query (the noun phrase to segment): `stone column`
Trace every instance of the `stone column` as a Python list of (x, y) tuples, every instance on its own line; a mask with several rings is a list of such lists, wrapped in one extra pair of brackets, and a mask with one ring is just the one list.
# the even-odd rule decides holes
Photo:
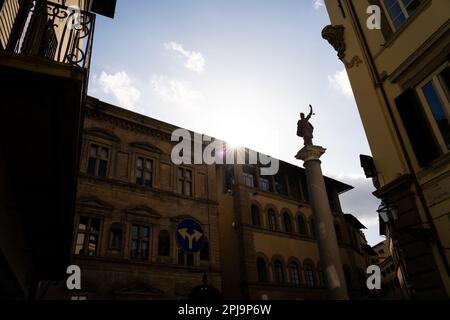
[(304, 161), (304, 167), (305, 165), (309, 195), (316, 227), (316, 231), (320, 254), (322, 268), (323, 268), (327, 288), (328, 298), (334, 300), (349, 300), (340, 253), (334, 226), (334, 220), (331, 211), (321, 167), (320, 157), (325, 153), (326, 149), (318, 146), (308, 145), (298, 152), (296, 159)]

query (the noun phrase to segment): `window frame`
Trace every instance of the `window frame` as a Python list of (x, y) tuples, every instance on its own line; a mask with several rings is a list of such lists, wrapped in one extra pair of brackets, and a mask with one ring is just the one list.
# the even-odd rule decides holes
[[(274, 282), (278, 284), (282, 284), (286, 282), (286, 277), (283, 263), (280, 259), (276, 259), (273, 263)], [(278, 267), (279, 265), (279, 269)]]
[[(252, 226), (261, 227), (262, 225), (261, 216), (261, 212), (260, 208), (256, 204), (252, 204), (250, 208), (251, 214), (251, 218)], [(257, 224), (255, 220), (255, 219), (257, 216)], [(254, 210), (255, 208), (257, 211), (256, 213)]]
[[(112, 146), (102, 143), (95, 141), (89, 141), (88, 143), (87, 156), (87, 160), (85, 168), (86, 168), (86, 174), (93, 177), (102, 178), (108, 178), (110, 175), (110, 171), (112, 155)], [(105, 176), (99, 176), (100, 164), (101, 161), (106, 161), (106, 169)], [(94, 174), (89, 173), (90, 163), (90, 159), (95, 159), (95, 163)], [(101, 149), (108, 149), (108, 155), (105, 159), (101, 155)], [(96, 146), (97, 150), (95, 158), (91, 156), (91, 151), (94, 146)]]
[[(304, 271), (305, 281), (305, 285), (310, 288), (313, 288), (317, 286), (315, 274), (315, 269), (313, 264), (309, 262), (305, 262), (307, 263), (304, 263)], [(307, 272), (311, 271), (310, 272), (310, 273)]]
[[(387, 7), (385, 3), (385, 0), (380, 0), (381, 5), (384, 13), (387, 19), (392, 30), (395, 32), (402, 28), (412, 16), (416, 10), (413, 10), (412, 13), (409, 13), (406, 6), (404, 5), (403, 0), (392, 0), (395, 1), (399, 5), (401, 12), (403, 15), (405, 19), (398, 27), (395, 24), (395, 19), (393, 19), (390, 13), (390, 11)], [(422, 4), (422, 0), (419, 0), (419, 4), (418, 7)], [(400, 17), (400, 15), (399, 14), (396, 18)], [(416, 0), (410, 0), (412, 1), (410, 2), (414, 1)], [(394, 5), (390, 7), (392, 8)]]
[(271, 179), (260, 176), (259, 179), (259, 190), (263, 191), (264, 192), (273, 192), (272, 183)]
[[(130, 243), (129, 252), (130, 256), (130, 260), (134, 261), (149, 262), (151, 258), (152, 252), (152, 239), (153, 229), (151, 224), (147, 224), (138, 222), (132, 222), (130, 225), (130, 237), (129, 235)], [(142, 249), (141, 245), (144, 240), (148, 242), (147, 252), (147, 256), (143, 258), (141, 250)], [(133, 250), (132, 245), (133, 241), (137, 241), (138, 245), (137, 246), (137, 252), (136, 257), (133, 257)], [(134, 225), (138, 227), (138, 232), (137, 237), (133, 237), (133, 229)], [(142, 232), (143, 228), (148, 228), (149, 232), (147, 237), (142, 236)]]
[(287, 233), (292, 233), (294, 230), (292, 220), (292, 215), (288, 212), (290, 211), (284, 210), (282, 214), (283, 220), (284, 231)]
[[(155, 176), (155, 169), (156, 159), (147, 155), (145, 155), (140, 153), (136, 153), (134, 160), (134, 184), (135, 184), (143, 188), (152, 189), (154, 188)], [(140, 184), (138, 183), (137, 179), (138, 163), (139, 159), (142, 159), (143, 163), (142, 168), (142, 180)], [(151, 173), (151, 186), (147, 186), (147, 181), (145, 178), (148, 171), (146, 164), (148, 163), (149, 161), (151, 164), (150, 175)]]
[[(276, 231), (278, 230), (277, 215), (276, 211), (274, 209), (270, 208), (267, 211), (267, 215), (268, 229), (271, 231)], [(273, 217), (273, 225), (271, 222), (271, 217)]]
[[(195, 193), (194, 190), (194, 182), (195, 170), (192, 168), (180, 166), (176, 167), (176, 179), (177, 193), (184, 196), (193, 198)], [(187, 190), (186, 186), (190, 184), (190, 194), (187, 194)], [(192, 173), (191, 174), (191, 178), (189, 180), (186, 173), (188, 172)], [(180, 192), (179, 183), (182, 182), (182, 189)], [(179, 175), (181, 169), (182, 173), (182, 177), (181, 179)]]
[[(299, 213), (298, 212), (296, 221), (298, 230), (298, 234), (301, 236), (307, 237), (308, 235), (308, 231), (307, 220), (305, 216), (303, 214)], [(299, 219), (301, 219), (303, 223), (302, 224), (298, 223), (300, 222)], [(302, 225), (303, 227), (303, 228), (301, 227)], [(303, 231), (305, 232), (302, 232)]]
[(244, 185), (250, 188), (255, 188), (255, 180), (253, 175), (249, 173), (243, 172), (243, 175)]
[[(294, 261), (290, 261), (289, 264), (289, 272), (291, 279), (291, 283), (296, 286), (299, 287), (301, 284), (301, 279), (300, 266), (298, 262)], [(294, 275), (294, 269), (295, 271), (295, 278)], [(294, 280), (296, 279), (297, 281)]]
[(444, 86), (445, 86), (440, 77), (441, 73), (447, 68), (450, 68), (450, 62), (446, 62), (436, 69), (427, 77), (417, 84), (414, 88), (418, 96), (419, 100), (423, 107), (423, 109), (432, 131), (441, 149), (444, 154), (450, 151), (450, 143), (447, 145), (441, 131), (435, 118), (433, 114), (432, 109), (424, 92), (423, 93), (423, 89), (427, 84), (431, 82), (435, 91), (439, 98), (443, 108), (443, 113), (444, 111), (450, 126), (450, 94)]
[[(88, 215), (80, 214), (77, 218), (76, 224), (75, 237), (73, 245), (73, 251), (74, 255), (84, 257), (98, 257), (100, 252), (101, 238), (102, 226), (103, 220), (101, 217)], [(89, 255), (89, 241), (91, 235), (95, 235), (97, 237), (95, 255)], [(77, 250), (78, 242), (78, 237), (80, 233), (84, 235), (83, 243), (80, 252), (83, 252), (78, 254)], [(86, 226), (86, 230), (80, 230), (80, 220), (83, 218), (88, 219), (88, 223)], [(94, 220), (98, 220), (98, 231), (91, 231), (92, 221)]]

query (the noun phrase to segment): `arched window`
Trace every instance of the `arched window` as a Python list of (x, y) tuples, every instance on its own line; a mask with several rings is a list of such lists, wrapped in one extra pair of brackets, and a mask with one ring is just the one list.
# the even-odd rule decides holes
[(166, 230), (161, 230), (159, 234), (158, 241), (158, 255), (161, 256), (170, 256), (170, 235), (168, 231)]
[(111, 227), (110, 232), (110, 249), (115, 250), (121, 250), (122, 248), (122, 242), (123, 230), (122, 225), (118, 223), (114, 223)]
[(305, 281), (305, 282), (308, 287), (315, 287), (316, 285), (315, 281), (314, 268), (310, 263), (306, 263), (304, 267)]
[(261, 226), (260, 211), (258, 207), (259, 206), (253, 205), (251, 206), (252, 224), (255, 226)]
[(302, 215), (298, 215), (297, 218), (298, 230), (301, 235), (307, 235), (307, 228), (304, 217)]
[(310, 219), (311, 231), (311, 235), (313, 239), (316, 239), (316, 234), (317, 236), (316, 230), (317, 232), (314, 218), (312, 218)]
[(284, 212), (283, 217), (284, 224), (284, 228), (286, 232), (292, 232), (292, 225), (291, 216), (288, 212)]
[(339, 225), (335, 224), (335, 231), (338, 243), (341, 244), (343, 243), (342, 233), (340, 228)]
[(258, 258), (257, 261), (257, 267), (258, 281), (262, 282), (266, 282), (268, 281), (267, 272), (267, 268), (265, 260), (262, 258)]
[(206, 240), (203, 246), (203, 247), (200, 252), (200, 260), (203, 261), (209, 261), (210, 257), (209, 250), (209, 242), (207, 241)]
[(277, 230), (277, 228), (276, 215), (273, 209), (269, 209), (268, 212), (268, 219), (269, 229), (272, 230)]
[(279, 283), (283, 283), (284, 281), (284, 276), (283, 265), (280, 260), (276, 260), (274, 263), (274, 277), (276, 282)]
[(299, 268), (298, 264), (294, 261), (293, 260), (290, 264), (289, 268), (290, 270), (291, 280), (294, 285), (299, 286), (300, 284), (300, 277)]

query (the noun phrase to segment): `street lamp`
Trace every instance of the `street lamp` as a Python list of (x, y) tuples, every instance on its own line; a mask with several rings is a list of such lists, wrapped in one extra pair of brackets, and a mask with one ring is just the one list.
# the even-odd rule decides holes
[(394, 205), (393, 205), (386, 201), (382, 201), (377, 211), (383, 220), (386, 224), (394, 222), (398, 220), (398, 207)]
[(412, 288), (402, 256), (402, 252), (398, 246), (396, 237), (397, 237), (395, 225), (394, 223), (398, 221), (398, 206), (392, 204), (387, 201), (383, 200), (380, 205), (377, 211), (379, 215), (383, 221), (387, 226), (389, 233), (389, 238), (391, 239), (393, 246), (393, 256), (395, 263), (398, 263), (402, 275), (404, 279), (405, 287), (406, 292), (401, 291), (405, 298), (411, 298), (412, 294)]

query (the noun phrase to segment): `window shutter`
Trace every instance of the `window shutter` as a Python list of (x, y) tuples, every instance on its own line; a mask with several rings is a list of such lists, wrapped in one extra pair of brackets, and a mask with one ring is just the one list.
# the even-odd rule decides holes
[(381, 31), (384, 37), (385, 41), (388, 41), (391, 37), (393, 35), (393, 31), (389, 23), (388, 18), (384, 10), (382, 5), (379, 0), (368, 0), (369, 4), (378, 6), (381, 10)]
[(425, 167), (432, 161), (441, 155), (441, 151), (429, 126), (429, 124), (423, 112), (423, 108), (417, 97), (414, 89), (410, 88), (394, 100), (396, 105), (412, 147), (420, 167)]

